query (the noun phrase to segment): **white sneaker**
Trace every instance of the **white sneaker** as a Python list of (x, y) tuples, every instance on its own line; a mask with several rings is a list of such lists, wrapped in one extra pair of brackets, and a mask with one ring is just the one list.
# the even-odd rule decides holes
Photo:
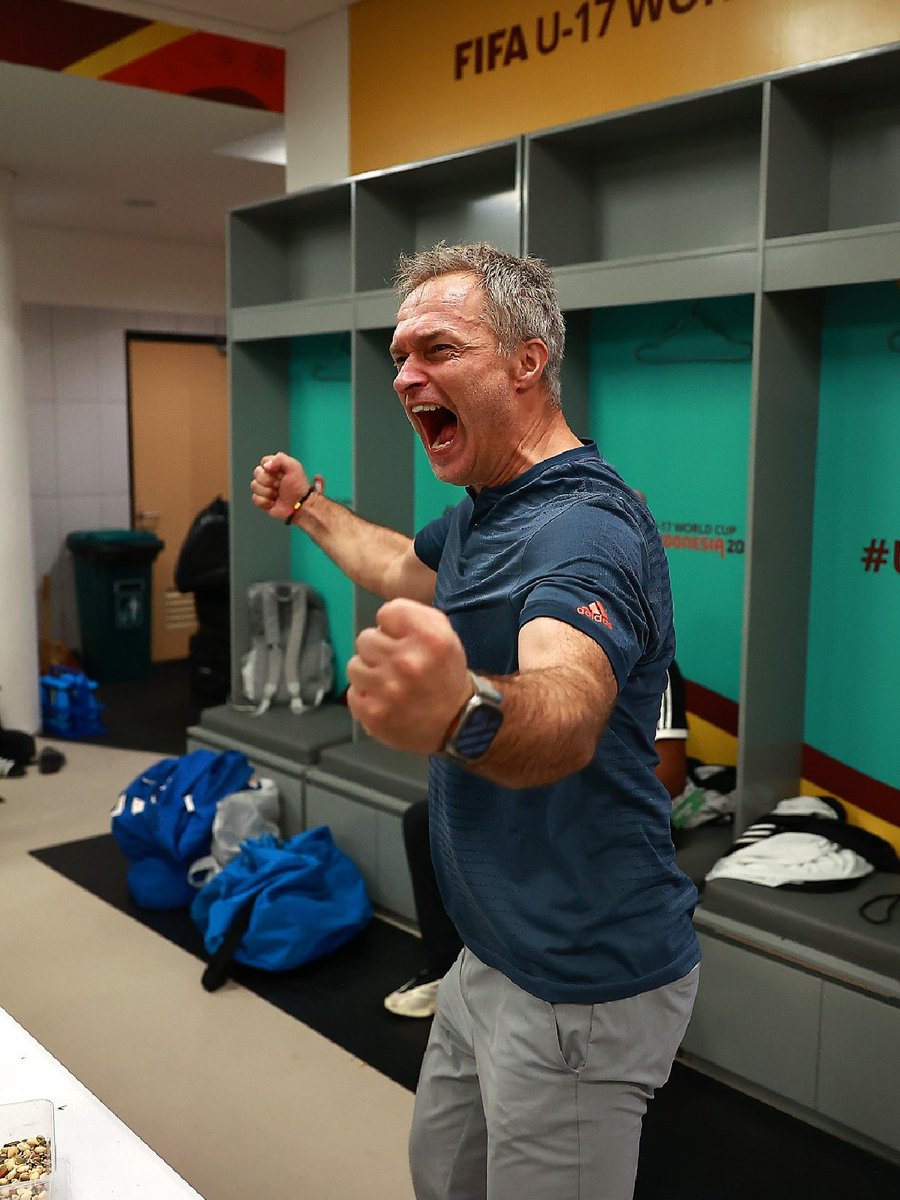
[(384, 1007), (390, 1012), (396, 1015), (413, 1018), (427, 1018), (433, 1016), (436, 1009), (437, 992), (441, 979), (434, 979), (426, 969), (388, 995), (384, 1000)]

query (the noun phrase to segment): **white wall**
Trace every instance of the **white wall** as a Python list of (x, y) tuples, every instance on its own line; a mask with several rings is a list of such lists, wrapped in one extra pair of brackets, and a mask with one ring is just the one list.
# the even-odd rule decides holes
[(26, 406), (28, 422), (35, 560), (35, 589), (45, 573), (50, 575), (52, 590), (52, 636), (78, 648), (80, 643), (71, 555), (65, 548), (65, 535), (75, 529), (128, 528), (130, 524), (130, 493), (127, 409), (126, 330), (211, 335), (224, 334), (224, 317), (172, 311), (167, 313), (27, 304), (22, 307)]
[[(20, 295), (23, 307), (23, 333), (35, 554), (36, 591), (45, 572), (52, 578), (52, 636), (78, 648), (80, 641), (71, 556), (65, 548), (66, 533), (76, 529), (128, 527), (130, 518), (125, 330), (218, 335), (225, 333), (225, 251), (220, 247), (164, 243), (25, 226), (17, 230)], [(344, 11), (307, 23), (287, 40), (286, 97), (287, 191), (331, 183), (349, 175), (348, 18)]]
[(292, 192), (345, 179), (349, 174), (349, 19), (345, 10), (305, 24), (286, 39), (286, 92), (285, 96), (286, 190)]
[(75, 529), (126, 528), (130, 526), (130, 492), (127, 408), (126, 330), (222, 336), (225, 331), (225, 252), (223, 247), (166, 243), (20, 225), (16, 235), (22, 317), (26, 409), (28, 425), (36, 595), (43, 575), (50, 574), (52, 589), (52, 636), (78, 648), (80, 640), (71, 556), (64, 546), (67, 533)]
[(223, 313), (225, 309), (225, 246), (184, 244), (135, 239), (52, 228), (21, 226), (16, 233), (20, 300), (24, 303), (80, 306), (98, 308), (169, 312)]

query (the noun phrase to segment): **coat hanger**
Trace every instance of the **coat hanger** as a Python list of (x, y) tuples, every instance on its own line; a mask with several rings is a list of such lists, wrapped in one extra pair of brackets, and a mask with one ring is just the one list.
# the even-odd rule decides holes
[[(665, 365), (699, 363), (736, 363), (750, 361), (752, 354), (752, 342), (734, 337), (701, 312), (697, 301), (692, 301), (688, 310), (655, 341), (640, 345), (635, 349), (634, 360), (650, 365)], [(721, 353), (717, 352), (713, 355), (695, 356), (690, 353), (680, 354), (675, 350), (666, 352), (663, 348), (675, 339), (691, 322), (716, 335), (722, 342)]]

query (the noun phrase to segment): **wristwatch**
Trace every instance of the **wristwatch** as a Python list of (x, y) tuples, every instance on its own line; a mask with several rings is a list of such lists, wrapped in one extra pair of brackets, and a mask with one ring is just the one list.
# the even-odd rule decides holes
[(475, 692), (463, 707), (450, 729), (441, 753), (448, 758), (466, 764), (476, 762), (486, 754), (503, 722), (502, 693), (488, 680), (470, 671), (469, 673)]

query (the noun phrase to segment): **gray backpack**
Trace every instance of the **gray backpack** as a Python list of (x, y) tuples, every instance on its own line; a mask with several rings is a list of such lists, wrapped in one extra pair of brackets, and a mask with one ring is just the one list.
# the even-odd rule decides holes
[(333, 650), (329, 635), (326, 610), (321, 595), (303, 583), (266, 581), (253, 584), (247, 590), (251, 649), (243, 656), (241, 672), (244, 694), (255, 705), (253, 716), (259, 716), (266, 712), (273, 702), (288, 703), (293, 713), (302, 713), (321, 704), (333, 686)]

